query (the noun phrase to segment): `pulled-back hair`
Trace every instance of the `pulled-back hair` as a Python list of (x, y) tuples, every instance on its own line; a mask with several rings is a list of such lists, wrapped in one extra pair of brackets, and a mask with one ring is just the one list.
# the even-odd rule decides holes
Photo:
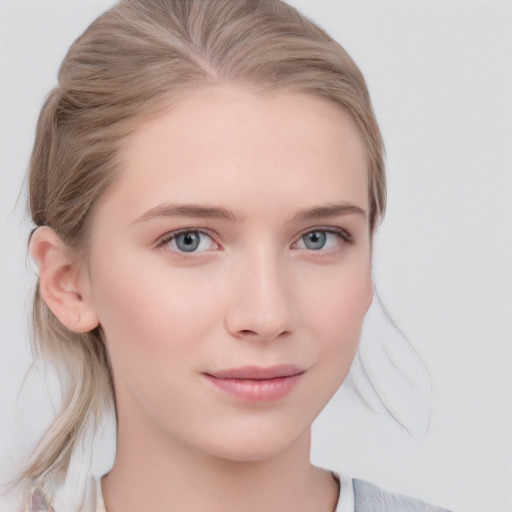
[[(31, 215), (36, 226), (49, 225), (69, 247), (86, 251), (90, 215), (95, 203), (121, 172), (118, 157), (123, 140), (143, 121), (155, 115), (195, 89), (222, 84), (248, 86), (261, 91), (286, 90), (302, 92), (324, 98), (344, 109), (356, 126), (367, 151), (369, 186), (370, 230), (374, 229), (385, 209), (385, 184), (382, 141), (363, 76), (344, 49), (322, 30), (291, 7), (278, 0), (123, 0), (96, 20), (71, 46), (60, 68), (57, 85), (47, 99), (40, 115), (30, 166), (29, 186)], [(35, 481), (50, 478), (58, 480), (66, 473), (74, 446), (88, 424), (98, 418), (114, 396), (107, 352), (100, 327), (88, 333), (75, 333), (63, 326), (44, 302), (36, 288), (33, 313), (36, 351), (55, 366), (61, 378), (63, 390), (62, 408), (38, 445), (22, 477)]]

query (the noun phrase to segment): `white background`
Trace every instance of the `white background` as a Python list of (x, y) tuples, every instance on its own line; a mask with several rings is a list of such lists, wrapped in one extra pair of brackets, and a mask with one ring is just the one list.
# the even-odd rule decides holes
[[(413, 441), (387, 418), (345, 406), (345, 402), (336, 397), (314, 426), (313, 459), (318, 464), (351, 472), (397, 492), (414, 495), (460, 512), (510, 512), (512, 509), (512, 2), (510, 0), (294, 0), (293, 3), (341, 42), (365, 73), (388, 151), (389, 212), (376, 238), (375, 285), (395, 320), (417, 348), (430, 371), (434, 395), (428, 436)], [(25, 198), (19, 196), (34, 134), (35, 123), (45, 95), (55, 83), (57, 68), (71, 42), (97, 14), (113, 3), (107, 0), (0, 0), (0, 478), (9, 477), (27, 446), (20, 443), (20, 431), (30, 437), (48, 420), (39, 404), (21, 396), (14, 408), (18, 390), (30, 362), (26, 329), (33, 265), (26, 258), (26, 239), (30, 228), (25, 214)], [(25, 400), (21, 414), (23, 421), (13, 426), (15, 412), (20, 416), (19, 402)]]

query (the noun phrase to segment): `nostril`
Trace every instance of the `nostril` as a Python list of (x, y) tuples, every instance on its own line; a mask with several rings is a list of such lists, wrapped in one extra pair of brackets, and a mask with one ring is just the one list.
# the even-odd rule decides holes
[(238, 337), (243, 338), (257, 340), (263, 340), (265, 339), (272, 340), (283, 337), (291, 332), (287, 330), (268, 332), (260, 332), (253, 330), (248, 329), (238, 330), (237, 335)]

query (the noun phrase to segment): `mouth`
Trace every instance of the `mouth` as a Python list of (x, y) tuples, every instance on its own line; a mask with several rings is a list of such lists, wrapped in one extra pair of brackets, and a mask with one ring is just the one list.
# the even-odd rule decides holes
[(294, 365), (279, 365), (281, 366), (265, 367), (248, 366), (223, 370), (210, 373), (203, 374), (210, 383), (223, 392), (242, 401), (257, 402), (266, 402), (278, 400), (288, 395), (296, 386), (305, 372), (305, 370)]

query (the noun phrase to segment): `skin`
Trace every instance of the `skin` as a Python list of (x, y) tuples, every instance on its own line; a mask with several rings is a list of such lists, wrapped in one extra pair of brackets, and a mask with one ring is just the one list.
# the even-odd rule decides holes
[[(31, 249), (40, 269), (41, 294), (55, 314), (71, 329), (85, 331), (101, 324), (112, 363), (118, 414), (117, 456), (112, 470), (103, 480), (103, 491), (108, 512), (153, 511), (331, 511), (336, 503), (337, 491), (330, 473), (310, 465), (310, 425), (344, 380), (357, 348), (362, 322), (372, 298), (370, 229), (368, 224), (367, 161), (364, 145), (349, 117), (335, 105), (316, 97), (294, 92), (256, 93), (246, 89), (225, 86), (198, 91), (144, 124), (124, 142), (120, 177), (94, 207), (87, 262), (79, 263), (48, 227), (35, 232)], [(267, 368), (285, 364), (302, 369), (296, 384), (286, 396), (275, 400), (247, 401), (219, 389), (206, 375), (247, 365)], [(201, 239), (196, 251), (183, 252), (183, 240)], [(188, 230), (188, 239), (175, 235)]]

